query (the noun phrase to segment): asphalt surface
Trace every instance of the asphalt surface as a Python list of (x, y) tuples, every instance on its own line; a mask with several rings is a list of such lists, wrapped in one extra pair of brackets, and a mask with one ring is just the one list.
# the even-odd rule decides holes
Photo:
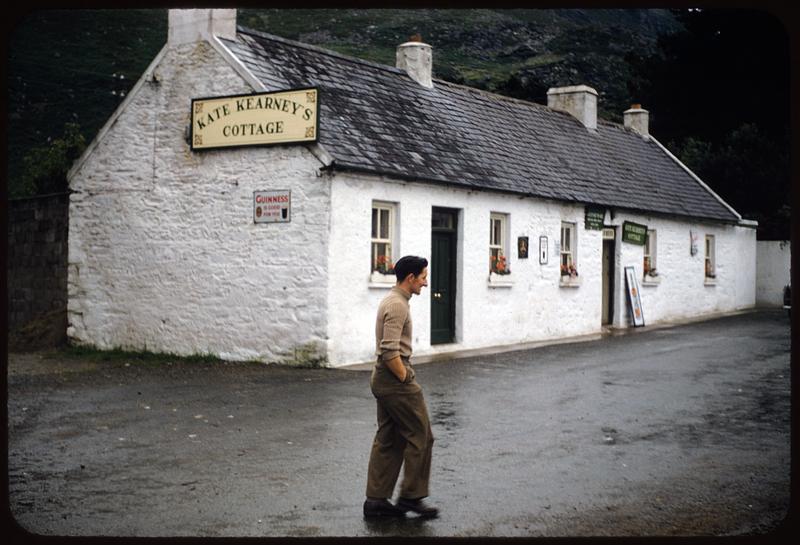
[(647, 330), (585, 342), (415, 366), (430, 412), (435, 439), (429, 502), (442, 508), (439, 519), (371, 522), (362, 517), (368, 455), (376, 424), (368, 371), (286, 368), (254, 364), (145, 363), (138, 361), (90, 361), (58, 352), (8, 355), (9, 506), (15, 521), (29, 532), (48, 535), (126, 536), (658, 536), (757, 535), (786, 529), (781, 523), (790, 508), (790, 322), (783, 311), (760, 311), (675, 327)]

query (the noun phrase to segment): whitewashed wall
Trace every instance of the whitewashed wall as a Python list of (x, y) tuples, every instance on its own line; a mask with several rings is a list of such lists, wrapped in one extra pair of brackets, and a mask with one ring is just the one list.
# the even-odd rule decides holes
[(790, 241), (757, 241), (757, 262), (756, 301), (759, 306), (774, 307), (779, 307), (783, 305), (783, 287), (790, 283), (791, 251)]
[[(373, 200), (398, 202), (399, 232), (397, 256), (414, 254), (431, 259), (431, 208), (438, 206), (461, 209), (457, 263), (456, 344), (430, 346), (430, 288), (411, 298), (415, 355), (522, 343), (599, 332), (601, 328), (602, 298), (602, 231), (584, 230), (584, 207), (487, 192), (477, 192), (434, 185), (398, 182), (372, 176), (338, 173), (332, 181), (331, 241), (329, 251), (331, 278), (347, 278), (348, 282), (332, 282), (329, 297), (329, 358), (332, 366), (371, 361), (374, 348), (374, 324), (376, 307), (388, 290), (369, 286), (371, 205)], [(747, 308), (754, 305), (755, 265), (755, 230), (717, 224), (688, 223), (656, 217), (617, 213), (611, 224), (621, 226), (624, 220), (644, 224), (658, 231), (658, 268), (661, 280), (657, 286), (642, 286), (642, 303), (647, 324)], [(510, 249), (511, 287), (490, 287), (488, 280), (488, 237), (490, 212), (510, 213)], [(616, 247), (616, 294), (614, 326), (629, 326), (623, 266), (634, 265), (641, 284), (643, 247), (621, 242), (618, 228)], [(559, 259), (554, 243), (560, 239), (561, 221), (575, 222), (578, 227), (577, 261), (581, 284), (578, 288), (559, 287)], [(717, 285), (706, 285), (704, 277), (703, 243), (706, 232), (717, 236)], [(549, 237), (549, 264), (540, 266), (537, 253), (540, 235)], [(516, 241), (518, 236), (529, 236), (530, 258), (523, 260), (517, 259)], [(689, 229), (698, 234), (698, 255), (689, 256)]]
[[(319, 162), (301, 145), (191, 152), (185, 138), (191, 98), (246, 93), (254, 91), (207, 44), (203, 42), (170, 48), (155, 71), (160, 83), (147, 82), (71, 180), (69, 243), (69, 336), (76, 342), (103, 348), (121, 348), (185, 354), (212, 353), (227, 359), (313, 363), (324, 358), (327, 315), (325, 305), (328, 276), (326, 242), (329, 217), (329, 181), (318, 177)], [(289, 224), (253, 224), (253, 194), (254, 190), (292, 189), (292, 218)]]
[[(373, 199), (399, 203), (399, 245), (397, 256), (415, 254), (431, 259), (431, 208), (440, 206), (461, 209), (457, 263), (456, 345), (430, 345), (430, 288), (411, 299), (415, 355), (519, 343), (590, 333), (599, 330), (601, 315), (601, 284), (599, 275), (583, 277), (580, 288), (560, 288), (559, 256), (554, 251), (554, 242), (560, 239), (561, 221), (573, 221), (579, 225), (579, 271), (599, 270), (602, 249), (601, 232), (582, 230), (584, 208), (487, 192), (476, 192), (431, 185), (390, 181), (374, 177), (340, 173), (333, 180), (331, 194), (332, 205), (330, 259), (332, 277), (347, 276), (350, 281), (345, 284), (332, 284), (329, 296), (329, 356), (332, 365), (371, 361), (374, 348), (375, 310), (388, 289), (369, 287), (371, 206)], [(489, 216), (491, 212), (508, 213), (510, 217), (509, 278), (513, 280), (512, 287), (491, 287), (488, 281), (489, 259)], [(537, 253), (540, 234), (549, 238), (550, 253), (548, 265), (540, 265)], [(528, 259), (517, 259), (516, 241), (519, 236), (529, 236), (530, 251)], [(346, 260), (335, 257), (348, 255)]]
[[(626, 327), (631, 325), (625, 286), (624, 267), (633, 265), (640, 288), (645, 325), (651, 324), (749, 308), (755, 305), (755, 229), (721, 224), (686, 221), (621, 212), (616, 214), (611, 224), (617, 227), (617, 286), (621, 287), (616, 291), (614, 326)], [(643, 246), (621, 242), (621, 226), (625, 220), (645, 225), (657, 232), (656, 266), (659, 280), (656, 284), (643, 283)], [(704, 254), (706, 234), (715, 235), (716, 255), (716, 282), (706, 282)], [(690, 255), (690, 231), (697, 237), (697, 255)]]

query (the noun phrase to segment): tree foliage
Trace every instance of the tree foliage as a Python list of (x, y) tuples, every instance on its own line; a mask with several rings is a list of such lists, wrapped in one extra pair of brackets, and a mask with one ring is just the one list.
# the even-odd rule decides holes
[(68, 190), (67, 174), (73, 163), (83, 152), (86, 147), (85, 139), (81, 133), (80, 126), (74, 123), (67, 123), (64, 127), (63, 135), (44, 145), (36, 147), (26, 154), (23, 160), (23, 172), (19, 184), (12, 187), (11, 198), (64, 192)]

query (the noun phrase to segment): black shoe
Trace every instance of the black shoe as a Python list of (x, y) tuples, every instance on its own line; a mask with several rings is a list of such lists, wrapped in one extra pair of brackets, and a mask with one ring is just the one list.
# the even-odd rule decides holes
[(405, 515), (405, 510), (400, 509), (386, 499), (375, 500), (371, 499), (367, 499), (364, 503), (363, 509), (365, 517), (401, 517)]
[(414, 500), (403, 498), (399, 498), (397, 502), (397, 508), (401, 509), (404, 511), (412, 511), (416, 513), (421, 517), (426, 518), (436, 518), (440, 511), (436, 508), (428, 505), (421, 499)]

